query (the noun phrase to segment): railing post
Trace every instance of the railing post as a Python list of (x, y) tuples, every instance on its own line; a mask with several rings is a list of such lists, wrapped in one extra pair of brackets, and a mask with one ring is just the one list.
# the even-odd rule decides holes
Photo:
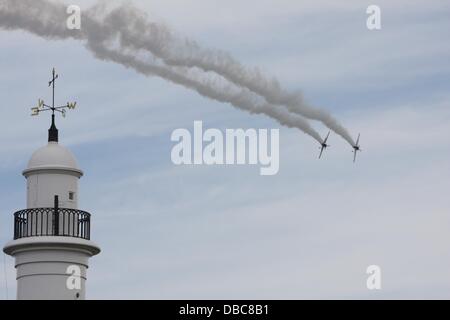
[(19, 222), (17, 218), (17, 213), (15, 213), (14, 216), (14, 240), (18, 238), (18, 228)]
[(58, 195), (55, 195), (54, 198), (54, 216), (55, 214), (54, 221), (54, 225), (55, 235), (59, 235), (59, 202)]

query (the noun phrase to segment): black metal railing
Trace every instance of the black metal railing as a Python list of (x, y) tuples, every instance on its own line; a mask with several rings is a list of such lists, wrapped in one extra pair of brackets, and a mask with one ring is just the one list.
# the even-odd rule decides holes
[(90, 213), (76, 209), (62, 208), (55, 207), (53, 208), (35, 208), (18, 211), (14, 213), (14, 239), (38, 236), (67, 236), (81, 238), (89, 240), (90, 238)]

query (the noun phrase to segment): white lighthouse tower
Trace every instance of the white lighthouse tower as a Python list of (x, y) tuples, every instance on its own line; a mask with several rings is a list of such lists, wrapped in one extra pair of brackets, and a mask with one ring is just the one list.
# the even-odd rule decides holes
[(58, 143), (58, 131), (55, 125), (55, 112), (65, 113), (65, 108), (73, 109), (76, 104), (69, 104), (59, 107), (54, 107), (54, 86), (57, 76), (53, 69), (53, 77), (49, 84), (53, 86), (53, 101), (52, 106), (45, 105), (43, 101), (39, 101), (39, 106), (32, 109), (34, 114), (49, 110), (52, 112), (52, 123), (49, 131), (48, 144), (34, 152), (23, 174), (27, 181), (27, 209), (19, 211), (14, 214), (14, 240), (10, 241), (3, 249), (5, 253), (14, 257), (17, 271), (17, 299), (84, 299), (85, 295), (88, 264), (88, 259), (100, 252), (100, 248), (90, 240), (91, 222), (89, 212), (78, 210), (78, 182), (83, 173), (78, 166), (75, 157), (69, 150)]

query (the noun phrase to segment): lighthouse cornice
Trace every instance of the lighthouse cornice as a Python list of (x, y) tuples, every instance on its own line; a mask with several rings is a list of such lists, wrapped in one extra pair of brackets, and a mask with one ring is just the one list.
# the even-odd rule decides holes
[(99, 246), (92, 241), (80, 238), (57, 236), (40, 236), (38, 237), (34, 237), (22, 238), (10, 241), (4, 246), (3, 250), (6, 254), (13, 255), (21, 252), (41, 250), (68, 250), (77, 251), (93, 256), (98, 254), (101, 250)]
[(51, 165), (45, 165), (36, 167), (30, 168), (28, 168), (22, 171), (22, 175), (26, 178), (31, 175), (34, 174), (40, 173), (41, 174), (64, 174), (71, 175), (75, 176), (79, 178), (84, 174), (82, 170), (75, 168), (63, 166)]

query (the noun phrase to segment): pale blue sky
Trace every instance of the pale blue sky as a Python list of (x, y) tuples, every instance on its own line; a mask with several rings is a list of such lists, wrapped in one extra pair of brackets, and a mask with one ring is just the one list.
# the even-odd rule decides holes
[[(57, 123), (60, 130), (60, 141), (74, 152), (85, 175), (80, 182), (80, 208), (92, 212), (92, 238), (104, 251), (90, 261), (87, 294), (88, 298), (222, 298), (226, 299), (333, 298), (450, 298), (450, 199), (447, 194), (450, 187), (450, 42), (449, 1), (322, 1), (255, 1), (167, 0), (162, 1), (134, 1), (135, 5), (206, 47), (226, 50), (244, 64), (259, 67), (290, 90), (301, 90), (309, 102), (328, 110), (345, 124), (354, 136), (360, 131), (363, 151), (354, 165), (350, 146), (336, 135), (330, 137), (331, 146), (319, 161), (317, 143), (297, 130), (283, 128), (267, 117), (250, 115), (157, 78), (147, 78), (121, 66), (96, 60), (80, 43), (73, 41), (47, 41), (21, 31), (0, 31), (0, 94), (2, 115), (0, 119), (0, 241), (3, 245), (13, 237), (13, 212), (25, 207), (25, 180), (20, 174), (33, 151), (45, 143), (49, 120), (46, 116), (29, 118), (29, 109), (39, 98), (50, 99), (46, 82), (54, 65), (60, 74), (57, 91), (57, 101), (78, 100), (79, 108)], [(280, 170), (277, 176), (260, 176), (258, 166), (174, 166), (170, 160), (170, 133), (181, 126), (192, 130), (193, 120), (202, 120), (205, 127), (230, 128), (280, 128)], [(366, 266), (377, 263), (382, 269), (382, 290), (375, 292), (366, 289)], [(377, 3), (382, 9), (382, 31), (369, 31), (366, 27), (366, 6)], [(7, 256), (7, 272), (10, 298), (14, 297), (15, 287), (13, 260)], [(2, 275), (0, 282), (0, 296), (5, 298), (5, 282)], [(77, 1), (84, 8), (94, 1)], [(327, 128), (315, 124), (323, 135)]]

